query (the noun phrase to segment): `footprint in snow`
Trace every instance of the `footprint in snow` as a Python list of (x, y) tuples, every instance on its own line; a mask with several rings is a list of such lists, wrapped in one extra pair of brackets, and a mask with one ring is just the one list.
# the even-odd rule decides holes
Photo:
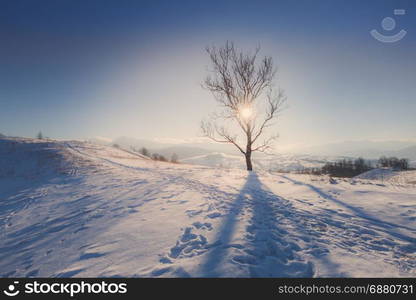
[(213, 212), (215, 213), (208, 214), (207, 217), (213, 219), (221, 216), (221, 213), (217, 212)]
[(195, 228), (200, 229), (206, 229), (210, 231), (211, 229), (212, 231), (212, 224), (207, 222), (203, 223), (202, 223), (198, 221), (199, 222), (195, 222), (192, 224)]
[(174, 259), (182, 257), (190, 257), (201, 254), (207, 250), (207, 240), (204, 236), (200, 234), (196, 234), (192, 233), (192, 227), (187, 227), (182, 235), (176, 243), (175, 247), (172, 247), (168, 256)]

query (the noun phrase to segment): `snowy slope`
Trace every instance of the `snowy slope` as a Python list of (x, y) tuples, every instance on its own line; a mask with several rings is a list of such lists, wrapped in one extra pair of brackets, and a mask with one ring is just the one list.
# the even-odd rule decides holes
[(416, 184), (416, 171), (412, 170), (406, 171), (397, 171), (387, 168), (382, 169), (374, 169), (361, 174), (355, 177), (361, 179), (379, 180), (379, 181), (391, 183), (398, 185)]
[(360, 179), (379, 180), (388, 180), (397, 175), (397, 172), (396, 172), (389, 168), (376, 168), (378, 169), (373, 169), (356, 176), (356, 178)]
[(222, 169), (182, 164), (161, 163), (115, 148), (73, 141), (47, 141), (16, 139), (1, 139), (0, 147), (0, 276), (86, 277), (90, 276), (211, 277), (259, 277), (388, 276), (416, 276), (416, 187), (411, 184), (380, 183), (365, 179), (340, 180), (335, 184), (330, 184), (328, 178), (303, 175), (274, 174), (233, 169)]

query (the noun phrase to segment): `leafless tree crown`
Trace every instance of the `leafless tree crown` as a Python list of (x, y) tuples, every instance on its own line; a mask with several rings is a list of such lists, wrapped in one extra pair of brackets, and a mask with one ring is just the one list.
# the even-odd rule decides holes
[[(255, 48), (254, 53), (244, 53), (238, 50), (232, 42), (226, 42), (225, 46), (218, 48), (214, 46), (206, 48), (212, 64), (211, 75), (206, 77), (203, 86), (210, 91), (223, 109), (220, 113), (213, 114), (209, 121), (203, 121), (201, 127), (205, 136), (217, 142), (230, 143), (236, 146), (246, 157), (255, 151), (265, 151), (270, 149), (272, 143), (278, 135), (270, 135), (261, 142), (259, 140), (267, 127), (271, 126), (283, 107), (286, 98), (281, 90), (274, 91), (274, 81), (276, 73), (272, 58), (267, 56), (259, 60), (260, 47)], [(245, 147), (238, 145), (238, 135), (230, 133), (229, 127), (226, 121), (234, 120), (243, 131), (247, 142)], [(253, 111), (253, 115), (243, 116), (244, 108)]]

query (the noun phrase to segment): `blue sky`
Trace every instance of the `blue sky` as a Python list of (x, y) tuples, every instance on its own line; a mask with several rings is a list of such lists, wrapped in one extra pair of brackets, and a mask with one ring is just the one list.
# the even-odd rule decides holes
[[(288, 97), (288, 105), (276, 127), (282, 147), (315, 144), (346, 140), (373, 139), (381, 140), (416, 139), (416, 84), (416, 1), (341, 1), (297, 0), (277, 1), (76, 1), (38, 1), (0, 0), (0, 132), (11, 135), (34, 136), (40, 129), (48, 136), (56, 138), (85, 138), (97, 136), (114, 137), (125, 135), (140, 138), (172, 138), (181, 139), (197, 137), (200, 120), (217, 107), (211, 95), (200, 87), (208, 65), (204, 47), (232, 40), (243, 49), (252, 49), (260, 43), (263, 55), (272, 55), (279, 69), (278, 84), (285, 90)], [(403, 40), (391, 44), (378, 42), (368, 34), (373, 28), (388, 36), (404, 29), (408, 32)], [(396, 19), (396, 28), (390, 32), (383, 30), (380, 23), (386, 16)], [(395, 16), (392, 11), (397, 8), (406, 9), (406, 16)]]

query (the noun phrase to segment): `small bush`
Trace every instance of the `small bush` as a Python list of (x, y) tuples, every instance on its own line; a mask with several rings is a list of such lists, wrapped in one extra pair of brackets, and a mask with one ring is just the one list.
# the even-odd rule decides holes
[(150, 153), (148, 149), (144, 147), (142, 147), (139, 151), (139, 153), (145, 156), (150, 156)]
[(171, 160), (169, 160), (173, 163), (178, 163), (178, 155), (175, 153), (173, 153), (171, 157)]
[(155, 154), (151, 154), (153, 155), (151, 156), (153, 160), (166, 162), (168, 161), (164, 156), (157, 153), (153, 153)]

